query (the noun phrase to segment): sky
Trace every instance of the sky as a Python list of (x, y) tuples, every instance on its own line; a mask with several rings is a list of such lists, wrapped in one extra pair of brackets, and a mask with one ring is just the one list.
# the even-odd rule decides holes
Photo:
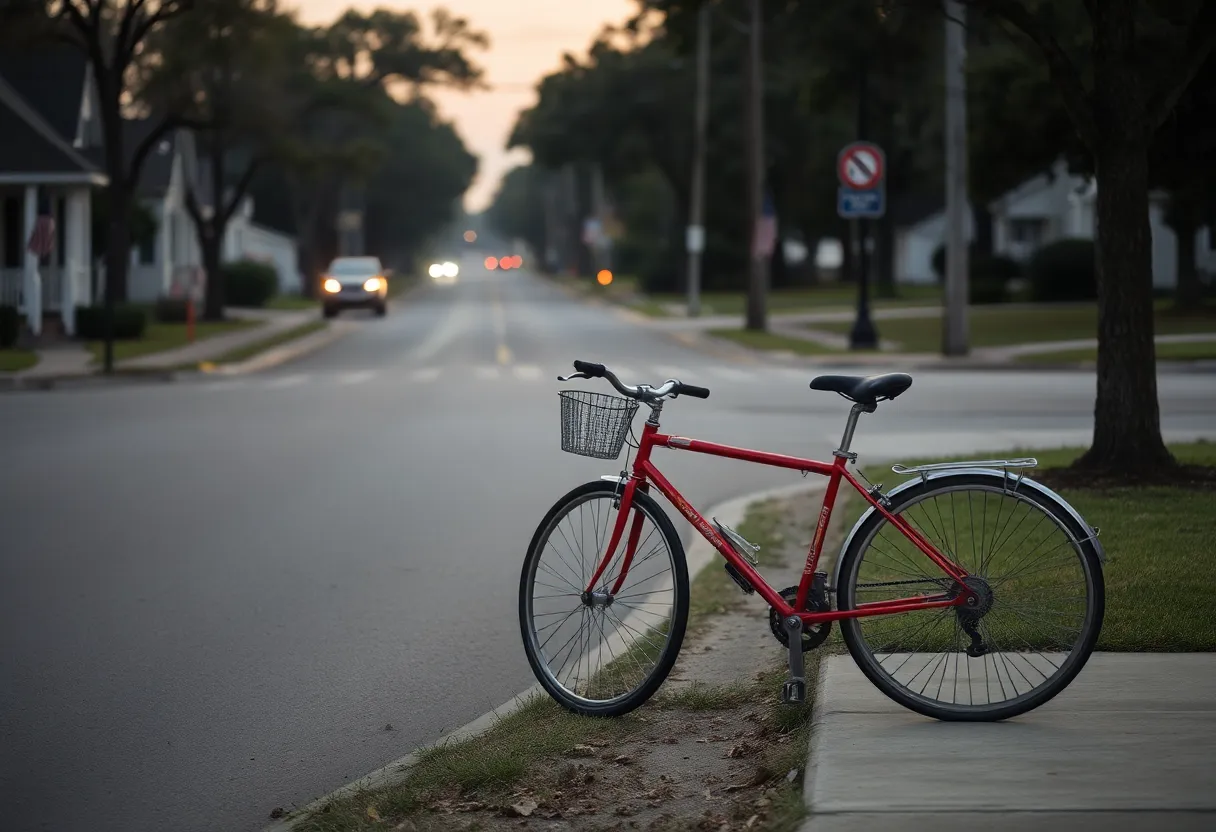
[(490, 204), (501, 176), (514, 165), (527, 161), (527, 153), (519, 150), (508, 153), (504, 148), (518, 113), (535, 103), (535, 82), (560, 67), (561, 55), (568, 51), (582, 56), (604, 23), (621, 23), (637, 10), (635, 0), (441, 0), (432, 4), (393, 0), (362, 2), (347, 0), (293, 0), (302, 22), (311, 24), (328, 23), (351, 6), (366, 12), (377, 7), (413, 12), (424, 18), (438, 5), (468, 19), (473, 27), (488, 34), (491, 48), (473, 54), (476, 61), (485, 69), (485, 80), (494, 88), (488, 91), (464, 93), (448, 90), (433, 90), (431, 94), (444, 117), (453, 122), (467, 148), (480, 158), (478, 176), (465, 196), (466, 209), (476, 212)]

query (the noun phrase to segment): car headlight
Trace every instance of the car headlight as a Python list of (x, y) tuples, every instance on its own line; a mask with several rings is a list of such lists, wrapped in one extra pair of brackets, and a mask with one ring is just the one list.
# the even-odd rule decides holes
[(364, 290), (368, 292), (374, 292), (379, 291), (382, 287), (383, 283), (381, 277), (374, 277), (367, 280), (363, 285)]
[(442, 274), (446, 277), (457, 277), (459, 270), (458, 264), (448, 261), (442, 264)]
[(438, 263), (434, 263), (429, 266), (428, 272), (430, 277), (436, 279), (443, 275), (443, 265)]
[(324, 281), (323, 286), (324, 290), (329, 293), (336, 293), (341, 291), (341, 284), (337, 279), (329, 278)]

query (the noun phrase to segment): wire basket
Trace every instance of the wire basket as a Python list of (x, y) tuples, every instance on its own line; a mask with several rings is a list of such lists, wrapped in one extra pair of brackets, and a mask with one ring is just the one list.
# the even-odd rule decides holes
[(620, 455), (639, 405), (636, 401), (606, 394), (583, 391), (558, 391), (561, 398), (561, 446), (563, 451), (578, 455), (601, 459), (616, 459)]

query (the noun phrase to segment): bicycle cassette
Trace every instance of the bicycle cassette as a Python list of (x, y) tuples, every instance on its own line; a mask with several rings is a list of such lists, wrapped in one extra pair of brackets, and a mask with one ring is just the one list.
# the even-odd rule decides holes
[[(804, 629), (802, 633), (802, 652), (806, 653), (821, 645), (831, 633), (831, 622), (823, 622), (810, 629)], [(785, 631), (780, 614), (771, 607), (769, 617), (771, 631), (780, 643), (788, 649), (789, 645), (788, 633)], [(809, 609), (813, 611), (827, 611), (831, 608), (821, 589), (819, 593), (812, 592), (808, 600)], [(781, 591), (780, 595), (788, 603), (793, 605), (797, 599), (798, 587), (792, 586)]]

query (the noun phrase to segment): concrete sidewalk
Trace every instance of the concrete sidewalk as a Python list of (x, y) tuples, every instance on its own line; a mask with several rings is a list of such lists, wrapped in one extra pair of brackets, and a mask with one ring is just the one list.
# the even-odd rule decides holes
[(801, 832), (853, 832), (857, 830), (1037, 830), (1192, 830), (1216, 828), (1216, 654), (1135, 654), (1096, 653), (1072, 684), (1051, 702), (1012, 721), (986, 724), (936, 722), (904, 709), (880, 693), (845, 655), (827, 658), (821, 672), (804, 794), (810, 814)]
[(231, 319), (262, 321), (261, 325), (240, 329), (209, 337), (181, 347), (117, 362), (118, 369), (168, 369), (217, 359), (235, 350), (245, 348), (281, 334), (307, 323), (319, 319), (319, 313), (313, 310), (291, 311), (238, 309), (225, 310), (225, 315)]

